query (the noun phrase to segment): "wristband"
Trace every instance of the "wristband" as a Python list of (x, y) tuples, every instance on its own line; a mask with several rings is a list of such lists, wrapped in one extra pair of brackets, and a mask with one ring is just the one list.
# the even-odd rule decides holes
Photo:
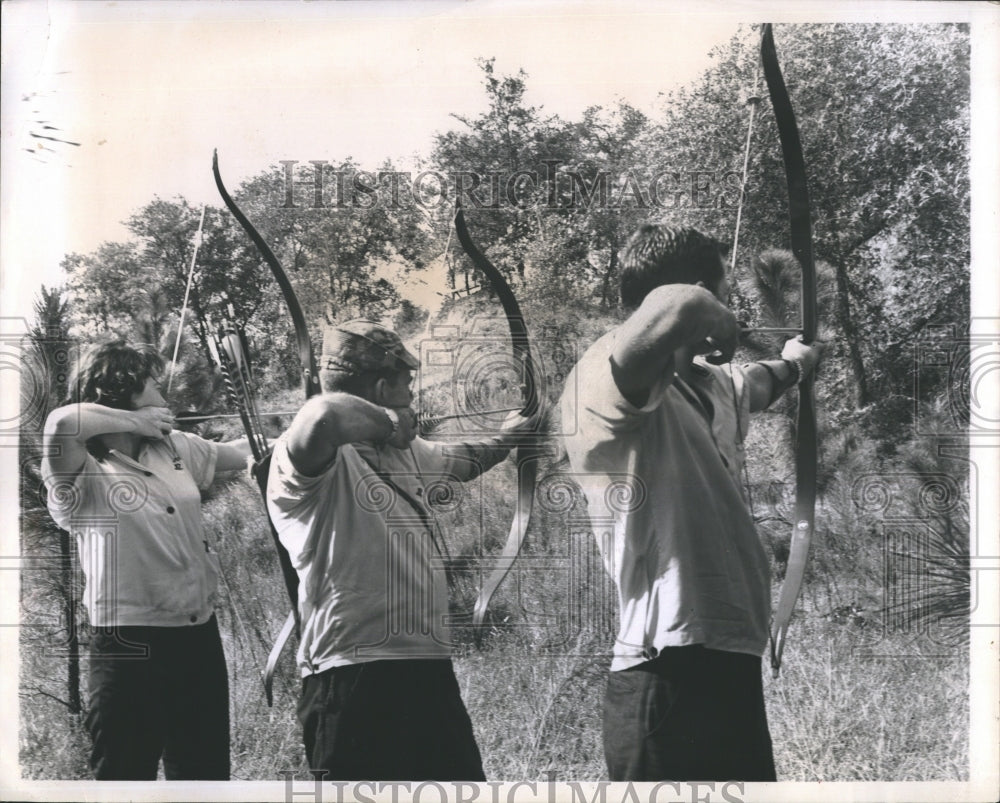
[(771, 390), (770, 397), (766, 406), (770, 407), (778, 397), (786, 388), (786, 383), (779, 379), (777, 375), (773, 369), (763, 361), (760, 361), (755, 364), (763, 368), (769, 375), (771, 379)]
[(399, 430), (399, 425), (400, 423), (398, 414), (394, 409), (386, 407), (382, 408), (386, 415), (391, 426), (391, 433), (386, 437), (386, 441), (391, 440), (396, 435)]
[(775, 371), (766, 362), (762, 361), (755, 363), (764, 369), (769, 375), (771, 379), (771, 393), (770, 398), (767, 403), (767, 407), (770, 407), (780, 395), (800, 381), (802, 376), (802, 366), (800, 361), (783, 359), (782, 361), (788, 369), (788, 375), (784, 380), (779, 379)]

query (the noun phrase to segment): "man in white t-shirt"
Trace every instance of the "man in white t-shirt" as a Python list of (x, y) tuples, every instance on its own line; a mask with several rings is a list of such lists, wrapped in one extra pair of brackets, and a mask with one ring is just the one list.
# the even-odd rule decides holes
[(617, 585), (621, 619), (605, 701), (604, 744), (610, 779), (615, 781), (694, 780), (774, 781), (775, 771), (761, 684), (761, 656), (767, 641), (770, 602), (768, 561), (754, 528), (742, 490), (743, 444), (750, 413), (763, 409), (816, 367), (822, 348), (790, 339), (779, 360), (723, 369), (737, 347), (739, 327), (728, 307), (722, 244), (692, 229), (645, 225), (633, 235), (622, 256), (621, 296), (630, 317), (590, 347), (568, 379), (561, 406), (568, 458), (586, 496), (592, 521), (613, 521), (613, 540), (600, 543), (606, 567)]
[(298, 709), (310, 769), (327, 780), (485, 780), (481, 759), (452, 667), (444, 545), (428, 504), (428, 488), (442, 479), (468, 481), (500, 462), (509, 453), (511, 436), (532, 423), (514, 416), (499, 435), (472, 443), (433, 443), (417, 438), (410, 385), (418, 362), (394, 333), (370, 321), (355, 320), (327, 332), (320, 368), (325, 393), (307, 402), (274, 448), (267, 492), (269, 514), (298, 574), (301, 640), (297, 658), (304, 685)]

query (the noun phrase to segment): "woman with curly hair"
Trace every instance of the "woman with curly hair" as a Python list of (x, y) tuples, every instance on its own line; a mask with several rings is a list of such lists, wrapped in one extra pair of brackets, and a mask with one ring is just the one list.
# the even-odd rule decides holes
[(161, 756), (167, 780), (229, 780), (229, 725), (227, 668), (214, 612), (219, 560), (209, 547), (202, 525), (201, 494), (220, 472), (242, 469), (250, 452), (246, 440), (221, 444), (173, 430), (174, 419), (161, 393), (159, 381), (164, 366), (160, 355), (118, 341), (92, 348), (82, 356), (70, 384), (70, 403), (53, 411), (45, 422), (43, 475), (48, 491), (48, 508), (56, 522), (75, 536), (86, 584), (84, 598), (91, 625), (88, 726), (93, 742), (90, 764), (97, 780), (156, 780)]

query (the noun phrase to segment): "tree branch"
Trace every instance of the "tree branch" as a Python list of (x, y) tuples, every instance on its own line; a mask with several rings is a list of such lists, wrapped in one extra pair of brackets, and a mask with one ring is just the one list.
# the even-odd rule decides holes
[(40, 695), (51, 699), (64, 706), (73, 713), (77, 713), (70, 703), (60, 698), (37, 687), (26, 687), (24, 692), (21, 692), (22, 696), (25, 696), (29, 693), (35, 695)]

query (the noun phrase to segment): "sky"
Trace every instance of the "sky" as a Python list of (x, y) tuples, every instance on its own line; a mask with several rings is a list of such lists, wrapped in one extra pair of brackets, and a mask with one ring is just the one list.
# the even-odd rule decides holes
[[(586, 106), (623, 99), (652, 112), (659, 92), (693, 79), (705, 67), (708, 50), (735, 34), (737, 21), (723, 14), (691, 27), (668, 5), (640, 4), (633, 15), (609, 14), (606, 5), (565, 5), (569, 13), (480, 3), (350, 4), (251, 3), (245, 4), (4, 4), (4, 43), (21, 51), (5, 58), (4, 95), (4, 173), (19, 191), (4, 194), (4, 219), (12, 224), (5, 244), (5, 282), (20, 273), (19, 294), (40, 282), (59, 283), (58, 264), (65, 253), (91, 251), (102, 242), (128, 236), (120, 222), (155, 196), (170, 199), (180, 195), (193, 204), (220, 204), (210, 173), (211, 152), (216, 147), (229, 187), (283, 159), (353, 159), (372, 169), (388, 158), (405, 165), (415, 153), (429, 154), (434, 134), (461, 125), (450, 115), (475, 116), (487, 107), (477, 57), (495, 57), (498, 74), (529, 73), (527, 102), (565, 117), (577, 117)], [(80, 143), (76, 147), (33, 138), (41, 119), (61, 129), (55, 136)]]
[[(694, 80), (709, 63), (708, 51), (732, 38), (741, 23), (788, 20), (956, 19), (975, 13), (960, 3), (842, 3), (624, 2), (374, 2), (370, 3), (276, 2), (30, 2), (3, 2), (2, 185), (0, 284), (4, 316), (27, 314), (41, 284), (61, 285), (60, 262), (66, 253), (89, 253), (103, 242), (127, 239), (123, 220), (156, 197), (220, 205), (210, 172), (212, 149), (218, 148), (224, 177), (231, 188), (280, 160), (353, 159), (371, 169), (387, 158), (404, 167), (414, 154), (429, 154), (435, 134), (461, 125), (452, 115), (476, 117), (487, 105), (477, 58), (494, 57), (498, 74), (528, 73), (526, 103), (573, 120), (589, 105), (609, 105), (620, 99), (654, 115), (659, 94)], [(70, 145), (32, 137), (40, 133), (80, 144)]]

